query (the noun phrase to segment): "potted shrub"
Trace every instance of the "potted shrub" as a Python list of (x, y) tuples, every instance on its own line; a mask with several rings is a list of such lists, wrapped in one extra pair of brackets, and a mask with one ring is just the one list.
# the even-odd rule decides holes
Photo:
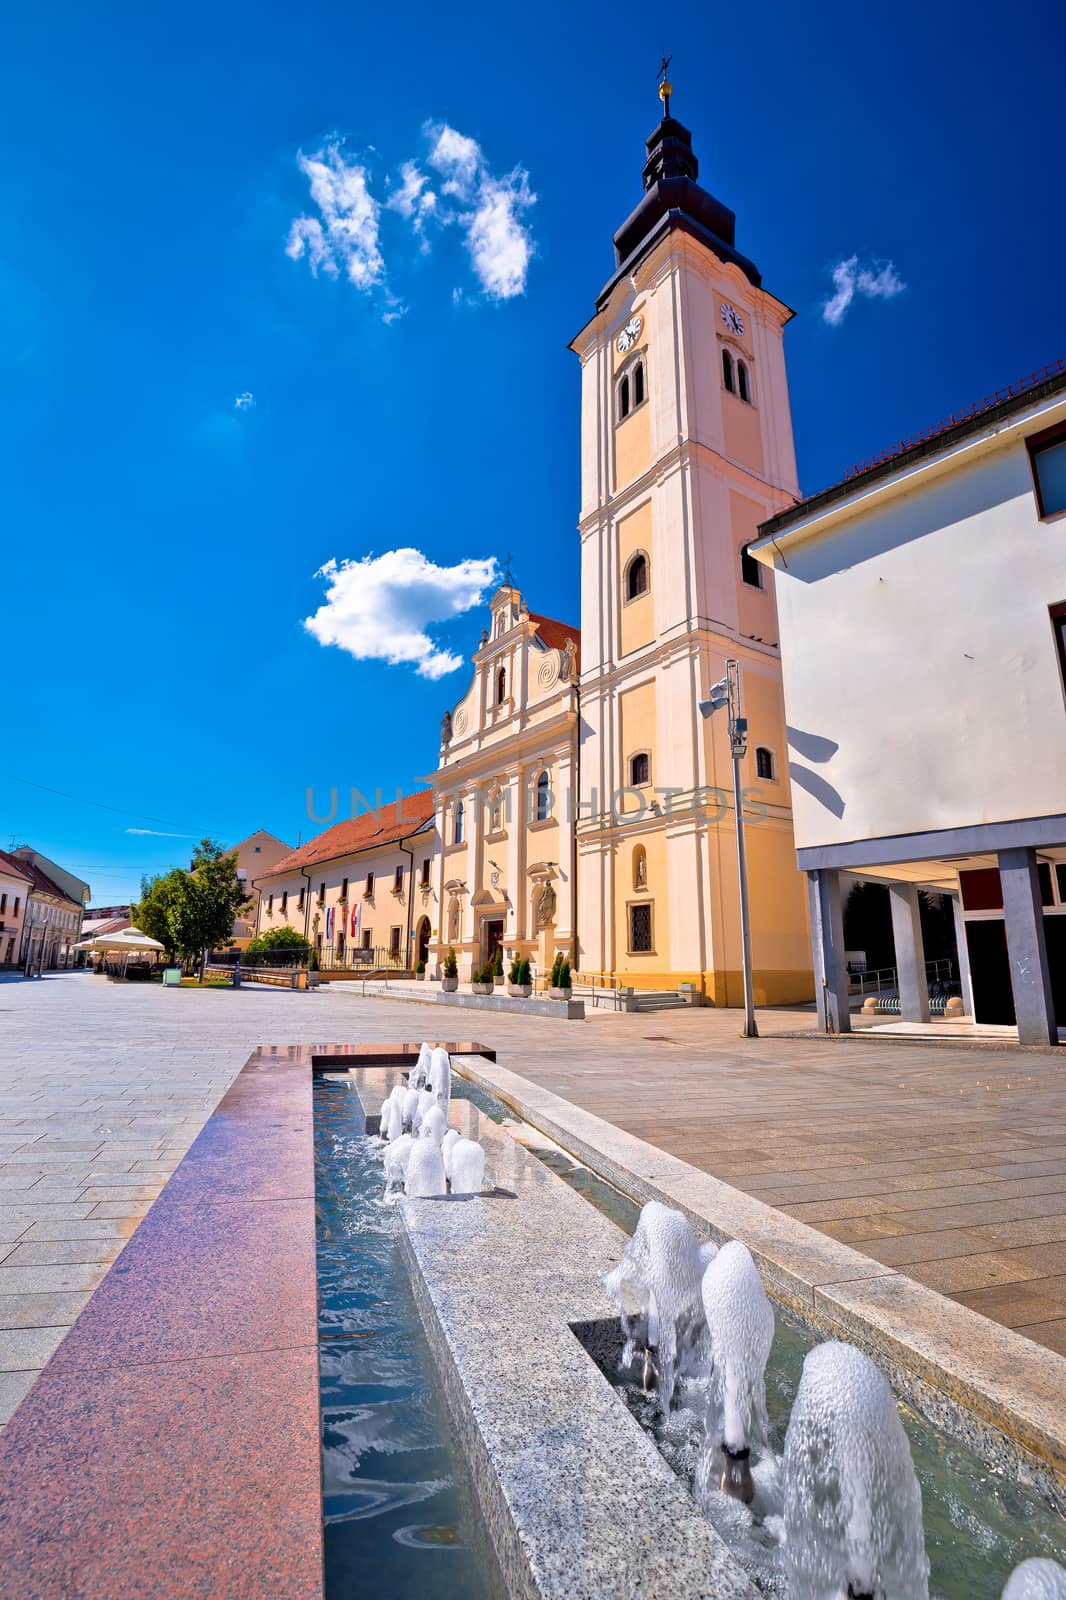
[(425, 981), (426, 965), (425, 961), (421, 960), (417, 964), (415, 973), (416, 981)]
[(522, 998), (529, 998), (532, 993), (532, 982), (530, 964), (528, 960), (519, 960), (517, 957), (512, 965), (509, 983), (509, 992), (513, 997)]
[(504, 971), (503, 964), (502, 949), (498, 949), (496, 955), (494, 963), (492, 965), (492, 974), (494, 985), (502, 986), (504, 979)]
[(559, 954), (556, 959), (552, 969), (550, 991), (551, 999), (570, 1000), (572, 992), (571, 970), (569, 961)]
[(449, 948), (445, 956), (443, 964), (442, 991), (448, 993), (456, 992), (458, 988), (458, 964), (454, 949)]
[(475, 994), (486, 996), (491, 996), (494, 990), (494, 975), (493, 964), (489, 963), (483, 969), (477, 970), (472, 974), (472, 989)]

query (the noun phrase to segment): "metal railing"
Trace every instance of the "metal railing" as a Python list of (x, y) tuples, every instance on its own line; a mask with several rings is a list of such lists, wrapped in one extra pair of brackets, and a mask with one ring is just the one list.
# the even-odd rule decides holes
[[(880, 993), (886, 989), (898, 988), (898, 971), (896, 967), (854, 970), (849, 967), (848, 976), (850, 993), (864, 996), (869, 993)], [(950, 958), (939, 958), (925, 962), (927, 981), (931, 984), (945, 983), (949, 984), (954, 981), (954, 965)]]

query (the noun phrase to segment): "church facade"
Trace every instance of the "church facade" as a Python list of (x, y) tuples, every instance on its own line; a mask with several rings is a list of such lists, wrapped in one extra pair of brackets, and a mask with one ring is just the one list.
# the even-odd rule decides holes
[(790, 310), (763, 287), (757, 268), (735, 248), (734, 214), (701, 187), (689, 133), (670, 113), (666, 86), (666, 114), (647, 144), (643, 199), (615, 236), (616, 271), (597, 298), (594, 316), (571, 343), (581, 365), (581, 630), (532, 613), (510, 583), (495, 594), (466, 695), (444, 718), (438, 773), (435, 961), (454, 948), (464, 978), (496, 954), (530, 956), (542, 973), (561, 950), (584, 976), (655, 990), (690, 982), (709, 1003), (736, 1006), (742, 998), (736, 832), (726, 726), (698, 710), (730, 658), (739, 661), (750, 737), (743, 777), (756, 1003), (808, 1000), (813, 992), (806, 898), (795, 862), (773, 574), (748, 554), (760, 523), (794, 502), (798, 494), (783, 347)]

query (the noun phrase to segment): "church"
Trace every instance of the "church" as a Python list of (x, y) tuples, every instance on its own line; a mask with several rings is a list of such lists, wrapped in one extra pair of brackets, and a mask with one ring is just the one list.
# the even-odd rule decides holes
[(738, 661), (750, 734), (743, 776), (756, 1004), (808, 1001), (813, 994), (806, 894), (794, 851), (773, 572), (749, 554), (759, 526), (798, 497), (783, 342), (791, 310), (764, 287), (758, 270), (735, 246), (735, 214), (700, 185), (690, 132), (670, 113), (671, 85), (663, 82), (663, 118), (647, 142), (642, 199), (614, 236), (614, 271), (596, 298), (593, 316), (571, 343), (581, 370), (581, 628), (534, 613), (509, 579), (493, 595), (468, 689), (444, 716), (434, 794), (436, 843), (427, 966), (435, 974), (451, 948), (464, 978), (495, 957), (528, 957), (542, 975), (562, 951), (583, 981), (661, 991), (690, 983), (705, 1004), (742, 1004), (740, 916), (730, 753), (725, 723), (698, 710), (731, 659)]

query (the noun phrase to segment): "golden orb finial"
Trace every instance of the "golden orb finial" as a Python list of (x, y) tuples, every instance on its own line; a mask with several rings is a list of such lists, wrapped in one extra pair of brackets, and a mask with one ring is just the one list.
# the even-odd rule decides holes
[(670, 116), (670, 101), (672, 93), (672, 85), (669, 81), (667, 75), (672, 56), (665, 53), (664, 50), (658, 75), (659, 79), (658, 93), (664, 107), (664, 116)]

